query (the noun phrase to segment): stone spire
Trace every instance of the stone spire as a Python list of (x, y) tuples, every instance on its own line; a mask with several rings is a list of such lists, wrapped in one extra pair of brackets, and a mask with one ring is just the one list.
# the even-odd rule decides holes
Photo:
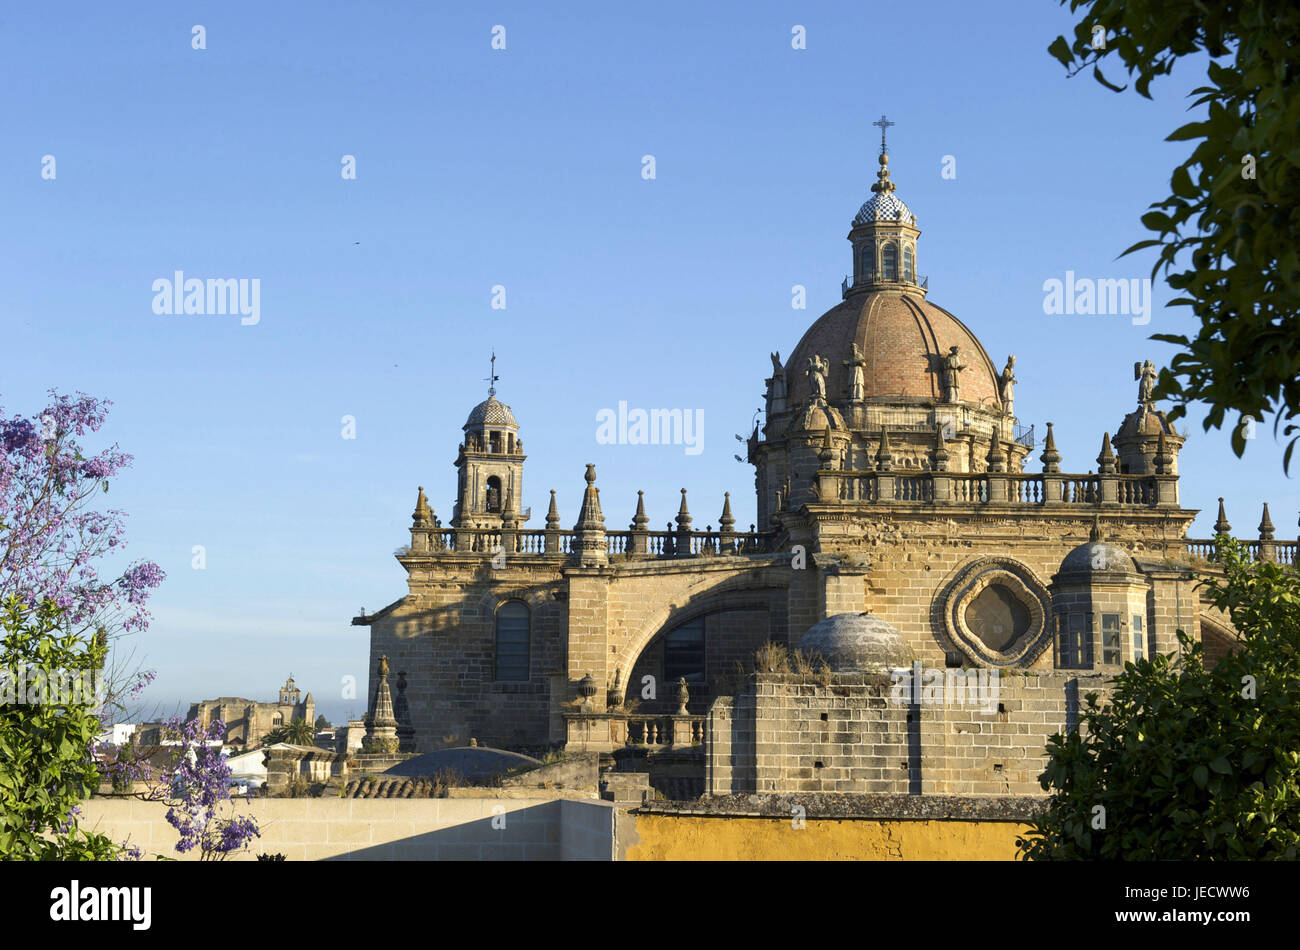
[(1006, 471), (1005, 456), (1000, 439), (995, 430), (991, 438), (989, 450), (986, 457), (987, 471), (991, 473), (1001, 473)]
[(432, 525), (434, 513), (428, 504), (427, 498), (424, 491), (423, 486), (418, 486), (418, 491), (417, 502), (412, 517), (413, 522), (415, 527), (427, 527)]
[(692, 519), (687, 506), (687, 490), (683, 487), (680, 492), (682, 497), (678, 513), (674, 519), (677, 525), (674, 549), (676, 556), (684, 557), (691, 555), (691, 525)]
[(730, 554), (735, 552), (736, 548), (734, 536), (734, 530), (735, 520), (731, 509), (729, 492), (725, 492), (723, 509), (719, 521), (720, 526), (719, 541), (719, 553)]
[(935, 445), (932, 462), (933, 470), (937, 472), (948, 472), (950, 463), (950, 454), (946, 448), (946, 444), (943, 432), (944, 426), (939, 424), (936, 429)]
[(581, 567), (598, 567), (608, 564), (607, 545), (605, 527), (600, 505), (598, 491), (594, 484), (596, 476), (593, 464), (588, 463), (584, 477), (587, 483), (578, 522), (575, 526), (572, 551), (574, 558)]
[(398, 751), (397, 722), (388, 682), (389, 667), (386, 655), (382, 655), (377, 666), (378, 683), (372, 700), (371, 713), (366, 719), (366, 731), (363, 741), (363, 750), (368, 753), (394, 753)]
[(835, 446), (831, 436), (831, 431), (829, 425), (824, 431), (824, 436), (822, 446), (818, 454), (818, 458), (821, 464), (821, 468), (828, 470), (835, 468), (837, 454)]
[(635, 514), (629, 529), (634, 530), (647, 530), (649, 520), (645, 511), (644, 504), (643, 491), (638, 490), (638, 499)]
[(578, 523), (574, 530), (592, 529), (604, 527), (603, 515), (600, 507), (598, 492), (594, 484), (596, 480), (594, 465), (588, 462), (584, 476), (587, 486), (585, 490)]
[(875, 458), (876, 466), (876, 470), (882, 472), (889, 472), (893, 470), (893, 461), (892, 452), (889, 443), (887, 429), (882, 428), (881, 439)]
[(504, 527), (511, 528), (515, 526), (517, 521), (514, 498), (513, 488), (508, 487), (506, 493), (503, 508), (502, 522)]
[(1100, 475), (1113, 475), (1116, 471), (1115, 457), (1110, 440), (1109, 434), (1107, 431), (1103, 436), (1101, 451), (1097, 459)]
[(545, 520), (544, 553), (553, 555), (562, 553), (561, 549), (560, 518), (557, 507), (555, 490), (551, 489), (549, 507)]
[(1164, 430), (1162, 426), (1158, 436), (1156, 453), (1153, 460), (1156, 475), (1169, 475), (1173, 460), (1172, 456), (1169, 452)]
[(1060, 472), (1059, 464), (1061, 460), (1061, 456), (1056, 447), (1052, 422), (1048, 422), (1044, 450), (1041, 457), (1044, 466), (1043, 473), (1055, 474)]
[(1260, 541), (1273, 541), (1275, 538), (1275, 525), (1271, 522), (1267, 501), (1263, 505), (1262, 519), (1258, 527)]
[(1095, 514), (1093, 524), (1090, 530), (1089, 541), (1095, 543), (1103, 540), (1099, 515)]
[(1218, 497), (1218, 510), (1217, 519), (1213, 527), (1216, 534), (1230, 534), (1232, 529), (1231, 525), (1227, 519), (1223, 497)]
[(693, 520), (689, 512), (687, 502), (687, 489), (681, 488), (681, 502), (679, 507), (679, 511), (674, 520), (678, 526), (679, 531), (683, 529), (689, 530), (691, 524)]

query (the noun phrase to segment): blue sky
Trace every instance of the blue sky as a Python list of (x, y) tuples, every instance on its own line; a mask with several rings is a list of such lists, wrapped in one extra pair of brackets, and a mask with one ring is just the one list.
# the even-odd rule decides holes
[[(576, 519), (585, 462), (596, 463), (607, 524), (622, 527), (644, 488), (652, 525), (667, 523), (685, 486), (697, 524), (716, 523), (725, 490), (742, 525), (754, 520), (753, 471), (732, 458), (759, 405), (772, 349), (787, 355), (812, 320), (835, 304), (849, 263), (847, 228), (873, 179), (879, 132), (869, 123), (888, 112), (892, 177), (922, 227), (917, 269), (930, 277), (930, 298), (971, 326), (999, 366), (1015, 351), (1021, 422), (1055, 422), (1065, 470), (1086, 472), (1135, 399), (1132, 362), (1173, 352), (1147, 336), (1191, 329), (1158, 282), (1152, 323), (1135, 327), (1128, 316), (1045, 316), (1043, 281), (1066, 276), (1145, 278), (1151, 258), (1115, 256), (1145, 235), (1138, 221), (1188, 147), (1162, 138), (1186, 119), (1186, 94), (1202, 77), (1192, 62), (1155, 88), (1156, 101), (1107, 92), (1087, 75), (1069, 79), (1045, 48), (1071, 21), (1054, 2), (571, 4), (138, 3), (21, 5), (0, 12), (0, 215), (6, 228), (0, 275), (6, 348), (0, 402), (7, 412), (35, 412), (50, 386), (114, 400), (106, 435), (136, 457), (109, 497), (129, 513), (130, 555), (157, 560), (170, 576), (153, 600), (155, 624), (132, 645), (159, 677), (144, 698), (163, 708), (223, 694), (269, 699), (290, 670), (334, 722), (365, 704), (339, 695), (346, 674), (365, 682), (366, 632), (348, 619), (401, 597), (405, 575), (391, 553), (404, 542), (418, 483), (442, 519), (450, 518), (456, 448), (496, 347), (500, 398), (515, 408), (528, 454), (523, 501), (539, 526), (552, 487), (566, 525)], [(1223, 434), (1193, 428), (1182, 458), (1184, 504), (1203, 509), (1192, 534), (1207, 536), (1220, 494), (1238, 531), (1252, 537), (1266, 499), (1282, 536), (1293, 537), (1300, 492), (1283, 474), (1270, 420), (1238, 461)], [(191, 277), (260, 279), (260, 322), (244, 327), (237, 316), (155, 315), (152, 282), (179, 269)], [(597, 445), (595, 413), (619, 404), (704, 410), (704, 452), (688, 456), (682, 446)], [(807, 310), (791, 309), (793, 284), (807, 286)], [(343, 155), (356, 156), (356, 180), (340, 176)], [(205, 546), (207, 569), (191, 569), (193, 545)], [(806, 27), (807, 49), (791, 49), (793, 26)], [(206, 50), (191, 48), (193, 25), (206, 27)], [(42, 156), (55, 156), (56, 179), (41, 178)], [(506, 287), (506, 309), (491, 308), (493, 286)], [(356, 417), (356, 439), (341, 438), (343, 416)], [(496, 24), (506, 27), (506, 49), (490, 48)], [(941, 178), (943, 156), (955, 157), (956, 178)], [(645, 154), (655, 156), (656, 178), (641, 177)]]

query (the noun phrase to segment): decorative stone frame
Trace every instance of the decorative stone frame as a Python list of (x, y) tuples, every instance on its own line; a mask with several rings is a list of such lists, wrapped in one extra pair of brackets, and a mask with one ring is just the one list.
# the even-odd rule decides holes
[[(977, 559), (961, 568), (940, 593), (934, 604), (935, 619), (948, 642), (966, 658), (977, 664), (1001, 667), (1029, 666), (1051, 642), (1051, 598), (1047, 589), (1027, 566), (1011, 558), (994, 556)], [(1019, 601), (1029, 614), (1029, 629), (1004, 651), (993, 650), (970, 630), (965, 621), (966, 609), (983, 591), (995, 584), (1003, 586)]]

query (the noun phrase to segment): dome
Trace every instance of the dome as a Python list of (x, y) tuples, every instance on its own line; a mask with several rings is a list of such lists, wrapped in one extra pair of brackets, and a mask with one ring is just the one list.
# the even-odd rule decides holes
[(855, 344), (866, 362), (864, 398), (869, 401), (887, 401), (896, 398), (939, 400), (944, 396), (943, 360), (953, 345), (960, 346), (959, 355), (966, 368), (959, 375), (961, 401), (1001, 410), (999, 375), (984, 348), (970, 330), (953, 315), (916, 294), (892, 289), (882, 289), (851, 295), (812, 324), (793, 351), (785, 367), (791, 407), (808, 401), (809, 383), (805, 371), (808, 359), (818, 354), (830, 362), (826, 393), (831, 401), (840, 402), (847, 391), (849, 369), (844, 364), (852, 359)]
[(1070, 551), (1062, 561), (1059, 574), (1088, 574), (1106, 572), (1137, 573), (1137, 568), (1131, 557), (1123, 548), (1098, 540), (1091, 540)]
[(518, 425), (510, 407), (500, 402), (494, 396), (490, 397), (473, 408), (463, 428), (467, 429), (487, 426), (518, 429)]
[(1149, 407), (1141, 407), (1126, 416), (1115, 438), (1119, 441), (1131, 436), (1142, 437), (1148, 436), (1155, 437), (1163, 431), (1167, 436), (1178, 436), (1178, 434), (1163, 412)]
[(814, 432), (821, 432), (827, 429), (846, 429), (845, 422), (841, 414), (833, 407), (829, 405), (823, 406), (808, 406), (797, 419), (795, 427)]
[(893, 191), (874, 194), (863, 204), (853, 220), (855, 226), (881, 221), (893, 221), (910, 222), (913, 216), (908, 207)]
[(914, 657), (913, 652), (893, 625), (870, 613), (845, 613), (829, 617), (812, 626), (800, 639), (798, 647), (804, 653), (815, 653), (823, 657), (834, 671), (866, 671), (909, 666)]

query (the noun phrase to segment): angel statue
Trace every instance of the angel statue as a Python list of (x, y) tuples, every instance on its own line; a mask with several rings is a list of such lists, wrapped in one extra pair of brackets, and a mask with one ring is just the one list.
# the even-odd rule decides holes
[(816, 354), (808, 359), (806, 372), (810, 381), (810, 403), (814, 405), (826, 403), (826, 378), (829, 372), (829, 362)]

